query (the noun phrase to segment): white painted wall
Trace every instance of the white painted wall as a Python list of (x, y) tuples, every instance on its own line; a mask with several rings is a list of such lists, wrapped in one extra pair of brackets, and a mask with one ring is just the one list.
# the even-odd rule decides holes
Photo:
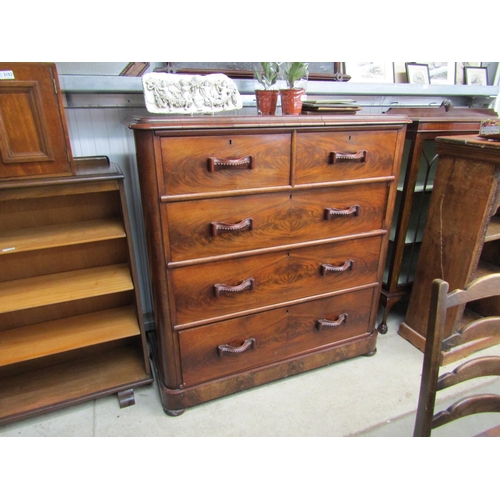
[(66, 111), (70, 140), (73, 156), (108, 156), (111, 162), (118, 164), (125, 177), (125, 188), (132, 230), (132, 237), (137, 260), (138, 271), (141, 282), (142, 303), (147, 322), (151, 320), (152, 303), (149, 285), (146, 244), (144, 238), (144, 229), (133, 133), (127, 126), (127, 117), (134, 113), (141, 112), (146, 115), (146, 110), (141, 110), (125, 108), (82, 108), (68, 109)]

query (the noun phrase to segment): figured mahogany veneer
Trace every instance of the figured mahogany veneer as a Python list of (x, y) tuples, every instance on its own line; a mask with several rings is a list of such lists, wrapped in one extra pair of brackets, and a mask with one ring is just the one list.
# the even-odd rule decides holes
[(150, 261), (156, 329), (152, 342), (162, 404), (167, 415), (178, 415), (189, 407), (248, 388), (359, 355), (374, 354), (376, 346), (375, 322), (383, 267), (406, 126), (406, 117), (347, 117), (311, 116), (287, 117), (221, 117), (140, 119), (133, 123)]

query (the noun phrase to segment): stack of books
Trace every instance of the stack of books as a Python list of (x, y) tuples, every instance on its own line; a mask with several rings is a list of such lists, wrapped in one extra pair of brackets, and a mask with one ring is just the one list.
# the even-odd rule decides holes
[(362, 108), (355, 105), (356, 101), (352, 100), (305, 100), (303, 103), (302, 114), (321, 113), (354, 114)]

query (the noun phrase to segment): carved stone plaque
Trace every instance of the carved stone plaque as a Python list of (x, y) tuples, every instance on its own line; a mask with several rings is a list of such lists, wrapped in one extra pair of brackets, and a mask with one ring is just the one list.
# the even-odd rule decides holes
[(204, 76), (196, 75), (181, 75), (165, 73), (153, 73), (146, 73), (142, 78), (146, 107), (149, 112), (156, 113), (180, 113), (184, 114), (203, 113), (211, 113), (241, 109), (242, 105), (241, 96), (233, 80), (223, 74), (212, 74)]

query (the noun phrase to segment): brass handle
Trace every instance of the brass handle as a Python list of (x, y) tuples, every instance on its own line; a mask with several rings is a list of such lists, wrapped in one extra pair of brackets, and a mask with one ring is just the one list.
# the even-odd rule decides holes
[(358, 204), (353, 206), (346, 209), (330, 208), (325, 208), (324, 216), (325, 220), (330, 220), (338, 216), (359, 216), (359, 210), (360, 208)]
[(207, 161), (208, 169), (211, 173), (218, 170), (229, 169), (254, 169), (254, 157), (250, 155), (239, 158), (233, 159), (227, 159), (212, 157), (208, 157)]
[(332, 152), (330, 152), (330, 164), (334, 164), (338, 162), (350, 161), (361, 162), (366, 162), (366, 150), (362, 150), (355, 153)]
[(343, 272), (347, 270), (352, 270), (353, 268), (354, 261), (352, 260), (347, 260), (343, 265), (339, 266), (333, 266), (329, 264), (322, 264), (321, 267), (321, 274), (324, 276), (328, 274), (329, 273), (334, 273)]
[(212, 236), (216, 236), (222, 232), (237, 232), (249, 230), (253, 229), (253, 218), (247, 218), (235, 224), (228, 224), (217, 222), (211, 222), (211, 230)]
[(227, 344), (219, 345), (217, 349), (218, 349), (218, 353), (219, 357), (223, 357), (225, 355), (237, 355), (241, 354), (250, 349), (255, 349), (255, 338), (251, 338), (244, 341), (242, 345), (238, 347), (234, 347)]
[(239, 293), (245, 291), (254, 289), (254, 278), (250, 278), (245, 280), (241, 283), (239, 285), (233, 286), (228, 285), (224, 284), (214, 284), (214, 292), (216, 297), (219, 297), (221, 293)]
[(337, 318), (339, 319), (335, 321), (331, 321), (324, 319), (318, 320), (316, 326), (318, 330), (321, 330), (325, 328), (335, 328), (340, 326), (341, 324), (346, 323), (348, 315), (347, 313), (343, 313)]

